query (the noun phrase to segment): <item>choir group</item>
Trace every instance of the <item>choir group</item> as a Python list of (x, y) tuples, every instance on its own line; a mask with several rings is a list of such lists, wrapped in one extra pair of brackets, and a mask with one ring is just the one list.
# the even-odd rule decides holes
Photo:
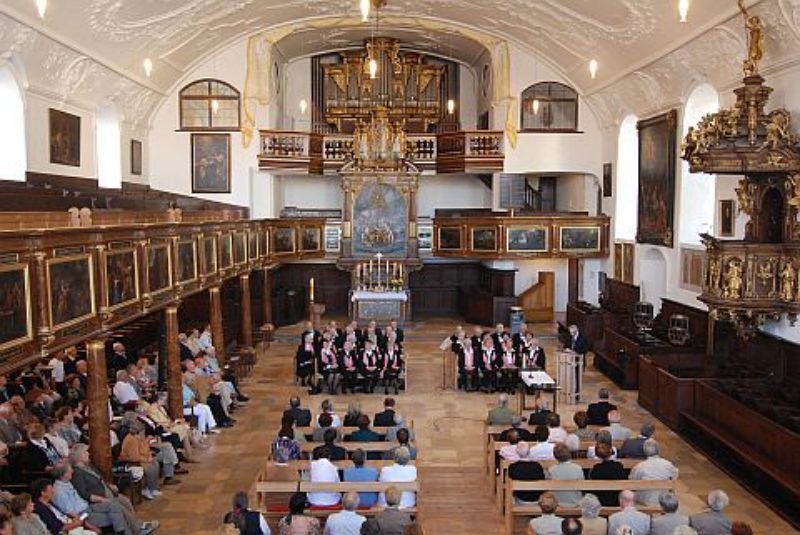
[(390, 324), (381, 329), (372, 320), (365, 329), (361, 329), (355, 320), (342, 329), (332, 320), (321, 332), (315, 329), (311, 322), (307, 323), (296, 353), (296, 374), (301, 384), (310, 388), (312, 394), (320, 393), (325, 384), (329, 394), (335, 395), (340, 388), (342, 393), (354, 393), (359, 390), (365, 393), (373, 393), (376, 387), (382, 386), (387, 394), (391, 387), (397, 395), (400, 388), (404, 388), (403, 371), (404, 366), (403, 349), (404, 332), (393, 319)]

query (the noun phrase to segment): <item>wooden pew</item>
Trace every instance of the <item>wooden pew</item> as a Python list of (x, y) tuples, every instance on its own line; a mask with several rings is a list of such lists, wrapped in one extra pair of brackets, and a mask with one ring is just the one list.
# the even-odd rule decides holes
[[(506, 482), (505, 493), (505, 505), (504, 509), (505, 535), (512, 535), (516, 532), (517, 520), (541, 515), (541, 511), (538, 505), (514, 505), (513, 491), (580, 491), (584, 492), (613, 491), (669, 490), (675, 492), (677, 485), (677, 480), (654, 481), (622, 480), (596, 481), (592, 480), (576, 481), (555, 481), (551, 480), (533, 481), (514, 481), (509, 478)], [(581, 516), (580, 508), (573, 508), (559, 507), (555, 514), (562, 516)], [(637, 510), (650, 514), (660, 513), (660, 507), (637, 506)], [(620, 510), (620, 507), (602, 507), (601, 516), (607, 516)]]
[[(366, 452), (386, 452), (392, 449), (401, 446), (399, 442), (380, 441), (378, 442), (350, 442), (342, 441), (335, 444), (342, 447), (350, 453), (358, 449), (361, 449)], [(308, 442), (300, 444), (301, 452), (309, 455), (316, 447), (324, 445), (324, 442)]]
[[(299, 427), (295, 427), (295, 431), (302, 434), (308, 440), (312, 440), (314, 431), (318, 427), (310, 426), (301, 426)], [(342, 438), (346, 437), (349, 434), (358, 431), (358, 427), (346, 426), (343, 426), (336, 428)], [(370, 429), (381, 435), (385, 436), (391, 427), (381, 426), (370, 426)], [(406, 421), (405, 428), (414, 430), (413, 424), (413, 420)]]

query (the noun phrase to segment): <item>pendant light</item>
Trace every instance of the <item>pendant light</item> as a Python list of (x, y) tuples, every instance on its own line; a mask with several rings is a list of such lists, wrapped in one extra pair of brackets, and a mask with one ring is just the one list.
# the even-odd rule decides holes
[(454, 99), (448, 99), (447, 102), (447, 108), (448, 114), (452, 115), (454, 113), (455, 109), (455, 103)]
[(593, 59), (592, 59), (589, 64), (589, 68), (590, 74), (592, 79), (595, 79), (598, 69), (598, 64), (597, 60)]
[(36, 7), (39, 15), (41, 19), (44, 19), (47, 8), (48, 2), (47, 0), (36, 0)]
[(538, 114), (539, 108), (540, 108), (540, 104), (539, 100), (535, 98), (533, 101), (532, 106), (533, 104), (533, 111), (534, 115)]
[(149, 58), (145, 58), (143, 62), (143, 66), (146, 76), (149, 78), (151, 75), (153, 67), (153, 63), (151, 59)]
[(360, 0), (360, 10), (362, 18), (362, 22), (368, 22), (369, 18), (370, 11), (371, 5), (371, 0)]
[(690, 0), (679, 0), (678, 8), (680, 17), (680, 23), (685, 23), (689, 20), (687, 19), (689, 8)]

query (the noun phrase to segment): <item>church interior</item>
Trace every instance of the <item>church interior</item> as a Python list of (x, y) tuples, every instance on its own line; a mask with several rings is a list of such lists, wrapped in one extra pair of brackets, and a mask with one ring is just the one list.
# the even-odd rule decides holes
[(800, 134), (791, 117), (800, 117), (800, 0), (83, 0), (0, 0), (0, 535), (162, 534), (225, 535), (788, 535), (800, 532)]

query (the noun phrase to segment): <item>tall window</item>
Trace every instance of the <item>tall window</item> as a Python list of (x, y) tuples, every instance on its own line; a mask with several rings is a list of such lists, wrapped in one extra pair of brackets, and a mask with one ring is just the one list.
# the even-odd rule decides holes
[(96, 117), (96, 138), (98, 185), (103, 188), (121, 189), (122, 175), (121, 146), (121, 134), (119, 120), (116, 110), (111, 107), (105, 107), (98, 110)]
[(530, 86), (522, 93), (521, 104), (521, 124), (523, 130), (536, 131), (575, 132), (578, 128), (578, 93), (570, 87), (557, 82), (542, 82)]
[[(682, 160), (681, 166), (680, 207), (678, 229), (680, 243), (688, 244), (701, 244), (700, 233), (714, 234), (716, 175), (711, 175), (700, 173), (690, 173), (688, 163)], [(687, 100), (684, 110), (683, 123), (683, 131), (684, 137), (690, 126), (695, 126), (707, 114), (717, 112), (719, 108), (719, 95), (713, 87), (707, 84), (703, 84), (694, 89)]]
[(16, 79), (9, 69), (3, 67), (0, 71), (0, 126), (0, 147), (3, 147), (3, 155), (0, 159), (0, 180), (25, 181), (27, 164), (25, 127), (24, 104)]
[(231, 85), (218, 80), (208, 79), (202, 79), (194, 82), (184, 87), (180, 92), (180, 121), (181, 129), (192, 130), (221, 130), (225, 131), (236, 130), (240, 129), (240, 93)]
[(615, 194), (616, 198), (615, 219), (615, 239), (620, 240), (634, 240), (636, 236), (638, 217), (638, 144), (637, 116), (629, 115), (623, 121), (620, 127), (618, 142), (617, 169)]

